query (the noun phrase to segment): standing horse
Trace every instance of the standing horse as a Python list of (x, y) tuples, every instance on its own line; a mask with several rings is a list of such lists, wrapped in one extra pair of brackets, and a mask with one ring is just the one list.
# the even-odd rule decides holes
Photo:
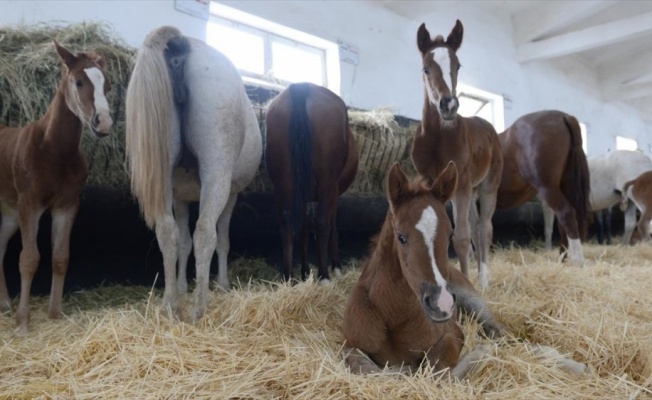
[[(424, 23), (420, 26), (417, 35), (417, 45), (422, 57), (425, 94), (422, 122), (417, 129), (412, 149), (412, 159), (418, 174), (435, 179), (451, 160), (456, 163), (459, 173), (458, 189), (453, 197), (453, 212), (455, 223), (453, 242), (463, 274), (468, 277), (468, 265), (471, 247), (471, 235), (475, 245), (480, 287), (485, 288), (488, 284), (487, 262), (493, 231), (491, 219), (495, 210), (497, 192), (500, 181), (503, 163), (499, 140), (492, 125), (479, 117), (465, 118), (456, 114), (459, 104), (456, 94), (457, 77), (460, 64), (456, 52), (462, 43), (463, 28), (459, 19), (445, 42), (442, 36), (437, 36), (433, 41)], [(475, 203), (479, 203), (479, 212)]]
[(346, 340), (346, 362), (354, 373), (376, 373), (385, 365), (409, 372), (426, 360), (438, 370), (452, 368), (452, 375), (459, 379), (464, 377), (472, 363), (488, 351), (488, 347), (478, 346), (460, 361), (464, 338), (463, 333), (457, 323), (457, 307), (481, 321), (486, 334), (495, 335), (506, 333), (506, 329), (498, 322), (471, 283), (462, 273), (450, 265), (447, 250), (452, 229), (444, 204), (452, 197), (458, 182), (458, 174), (454, 163), (450, 162), (432, 184), (430, 179), (422, 179), (411, 183), (397, 162), (390, 170), (387, 180), (387, 194), (390, 206), (379, 235), (375, 239), (371, 255), (364, 263), (361, 274), (350, 295), (343, 319), (343, 333)]
[[(617, 150), (588, 158), (588, 168), (590, 172), (590, 185), (591, 191), (589, 200), (590, 206), (590, 211), (597, 212), (618, 204), (621, 200), (621, 196), (625, 183), (634, 179), (644, 172), (652, 169), (652, 160), (638, 151), (622, 150)], [(629, 202), (624, 215), (625, 223), (625, 232), (623, 238), (623, 244), (628, 244), (636, 225), (636, 206), (633, 202)], [(551, 242), (552, 227), (554, 222), (554, 218), (548, 207), (544, 202), (544, 219), (546, 243)]]
[(576, 118), (560, 111), (548, 110), (525, 115), (516, 120), (512, 126), (499, 136), (503, 153), (504, 166), (497, 199), (497, 209), (504, 209), (516, 207), (530, 200), (537, 195), (553, 210), (559, 221), (559, 228), (562, 238), (562, 247), (568, 247), (572, 262), (581, 265), (583, 261), (583, 254), (580, 240), (585, 237), (589, 204), (589, 170), (583, 149), (580, 127)]
[[(224, 55), (201, 41), (183, 36), (177, 28), (162, 27), (150, 32), (137, 54), (126, 97), (126, 149), (133, 193), (137, 196), (146, 224), (154, 230), (163, 255), (165, 282), (163, 305), (178, 314), (178, 291), (186, 292), (185, 272), (187, 261), (193, 245), (197, 272), (193, 318), (197, 320), (203, 316), (207, 306), (209, 283), (209, 269), (212, 256), (217, 247), (220, 285), (229, 285), (226, 272), (229, 246), (229, 223), (238, 192), (244, 189), (256, 173), (262, 155), (262, 141), (257, 121), (238, 71)], [(199, 201), (199, 216), (192, 239), (188, 227), (188, 205), (189, 201)], [(179, 260), (179, 278), (177, 287), (176, 268)]]
[(39, 265), (40, 256), (37, 244), (38, 222), (45, 211), (50, 210), (52, 218), (52, 285), (49, 306), (49, 317), (60, 318), (63, 288), (69, 261), (69, 242), (71, 230), (79, 207), (79, 195), (86, 181), (88, 168), (80, 146), (83, 125), (88, 125), (98, 138), (107, 136), (113, 124), (106, 97), (110, 84), (104, 73), (105, 61), (94, 52), (73, 54), (55, 42), (56, 50), (63, 63), (61, 80), (55, 95), (46, 112), (40, 119), (22, 128), (0, 127), (0, 211), (2, 218), (0, 229), (0, 311), (8, 311), (11, 305), (4, 276), (3, 260), (9, 240), (20, 227), (22, 246), (19, 263), (21, 278), (20, 300), (17, 312), (17, 322), (21, 330), (27, 330), (30, 317), (29, 305), (31, 284)]
[[(650, 223), (652, 220), (652, 171), (647, 171), (638, 176), (636, 179), (629, 181), (623, 186), (621, 205), (621, 210), (626, 211), (629, 205), (629, 198), (641, 212), (641, 216), (637, 225), (637, 229), (641, 236), (641, 240), (650, 242)], [(625, 239), (628, 244), (631, 239), (632, 234), (630, 231)]]
[(327, 263), (327, 249), (330, 243), (333, 270), (339, 275), (341, 268), (338, 251), (338, 234), (336, 224), (337, 197), (348, 189), (357, 174), (358, 156), (355, 140), (349, 127), (347, 109), (343, 100), (328, 89), (309, 83), (291, 85), (274, 99), (269, 106), (266, 118), (266, 166), (274, 186), (275, 203), (280, 216), (284, 258), (283, 276), (286, 280), (290, 280), (293, 261), (293, 245), (295, 233), (301, 233), (302, 264), (301, 273), (304, 280), (309, 272), (307, 248), (308, 244), (307, 209), (308, 202), (317, 201), (316, 228), (318, 247), (318, 278), (325, 283), (329, 278)]

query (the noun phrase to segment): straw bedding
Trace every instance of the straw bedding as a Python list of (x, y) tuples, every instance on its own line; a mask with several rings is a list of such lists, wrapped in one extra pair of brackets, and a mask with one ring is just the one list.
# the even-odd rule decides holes
[[(651, 398), (652, 382), (652, 293), (649, 289), (652, 247), (644, 245), (626, 248), (591, 245), (586, 247), (587, 266), (582, 268), (557, 263), (557, 253), (534, 249), (498, 249), (491, 262), (492, 283), (485, 295), (495, 313), (513, 330), (516, 339), (493, 342), (493, 349), (464, 382), (450, 382), (437, 376), (426, 366), (413, 376), (388, 375), (356, 376), (347, 372), (339, 352), (342, 344), (341, 320), (348, 292), (359, 274), (357, 263), (330, 287), (320, 287), (310, 281), (293, 287), (277, 283), (251, 282), (226, 293), (213, 291), (208, 314), (198, 325), (172, 321), (158, 307), (161, 292), (139, 287), (107, 287), (69, 295), (64, 306), (68, 317), (54, 322), (45, 318), (46, 298), (35, 299), (31, 333), (20, 335), (13, 332), (13, 314), (0, 316), (0, 398), (221, 398), (254, 399), (292, 398), (301, 399), (414, 399), (441, 398), (526, 399), (549, 398), (604, 399)], [(587, 365), (590, 372), (579, 379), (534, 356), (520, 340), (553, 346)], [(270, 279), (275, 272), (258, 261), (234, 261), (232, 272), (247, 282), (249, 273), (265, 268)], [(467, 348), (486, 340), (476, 335), (477, 325), (462, 318)]]

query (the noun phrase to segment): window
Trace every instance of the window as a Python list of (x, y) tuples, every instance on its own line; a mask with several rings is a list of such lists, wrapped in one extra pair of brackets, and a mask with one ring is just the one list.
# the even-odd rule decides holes
[(336, 44), (272, 22), (212, 1), (210, 7), (211, 14), (207, 27), (206, 42), (224, 53), (238, 68), (246, 81), (279, 87), (283, 87), (295, 82), (310, 82), (326, 87), (339, 94), (340, 79), (339, 74), (339, 50)]
[(620, 136), (616, 136), (616, 149), (619, 150), (637, 150), (638, 148), (638, 144), (636, 140)]
[(581, 133), (582, 143), (582, 147), (585, 154), (588, 154), (587, 149), (588, 149), (587, 136), (587, 127), (585, 123), (581, 122), (579, 122)]
[(499, 133), (505, 131), (504, 120), (504, 105), (502, 96), (488, 92), (460, 83), (457, 86), (457, 95), (459, 102), (459, 106), (458, 113), (465, 117), (478, 116), (490, 122)]

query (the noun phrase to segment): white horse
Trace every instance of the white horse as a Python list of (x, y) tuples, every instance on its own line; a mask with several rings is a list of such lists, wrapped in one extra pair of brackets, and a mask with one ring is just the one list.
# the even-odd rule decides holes
[[(609, 208), (621, 201), (621, 195), (625, 183), (636, 178), (642, 173), (652, 169), (652, 160), (641, 152), (626, 150), (616, 150), (592, 157), (587, 159), (590, 173), (590, 210), (596, 212)], [(633, 201), (629, 201), (624, 212), (625, 226), (623, 244), (628, 244), (636, 225), (636, 212), (637, 208)], [(544, 217), (544, 222), (546, 249), (551, 249), (551, 239), (554, 220), (554, 212), (542, 200), (542, 205)]]
[[(183, 36), (178, 29), (165, 26), (152, 31), (137, 54), (126, 97), (126, 148), (132, 191), (137, 198), (147, 226), (154, 229), (163, 255), (165, 282), (163, 306), (179, 314), (178, 292), (187, 292), (186, 264), (193, 245), (196, 262), (196, 283), (193, 319), (200, 319), (206, 311), (209, 286), (209, 269), (212, 255), (218, 249), (219, 284), (228, 288), (227, 266), (229, 223), (238, 193), (252, 180), (260, 163), (262, 152), (262, 138), (255, 115), (245, 91), (241, 77), (231, 61), (218, 51), (201, 41)], [(193, 240), (188, 229), (188, 205), (190, 201), (199, 201), (200, 209)], [(176, 276), (177, 259), (179, 263), (179, 281)]]

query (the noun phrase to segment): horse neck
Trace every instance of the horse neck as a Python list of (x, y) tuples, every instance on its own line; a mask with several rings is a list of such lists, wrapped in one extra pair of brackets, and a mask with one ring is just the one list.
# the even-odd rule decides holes
[(43, 117), (36, 123), (44, 132), (44, 146), (48, 147), (50, 151), (62, 157), (66, 157), (79, 151), (82, 131), (82, 124), (78, 117), (68, 108), (65, 99), (65, 80), (62, 80), (52, 101)]

